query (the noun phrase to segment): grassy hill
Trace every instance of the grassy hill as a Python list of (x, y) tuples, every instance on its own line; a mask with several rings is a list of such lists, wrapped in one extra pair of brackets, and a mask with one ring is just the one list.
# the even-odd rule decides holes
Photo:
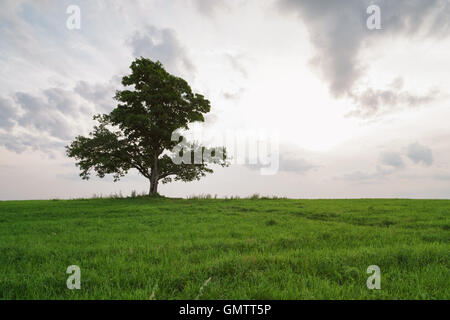
[[(450, 200), (311, 200), (265, 199), (200, 199), (192, 200), (138, 197), (140, 198), (36, 201), (12, 201), (0, 202), (0, 299), (150, 299), (209, 299), (450, 299), (449, 255), (450, 251)], [(369, 290), (366, 285), (367, 276), (366, 270), (369, 265), (378, 265), (381, 270), (381, 290)], [(68, 290), (66, 285), (68, 265), (78, 265), (81, 269), (81, 290)]]

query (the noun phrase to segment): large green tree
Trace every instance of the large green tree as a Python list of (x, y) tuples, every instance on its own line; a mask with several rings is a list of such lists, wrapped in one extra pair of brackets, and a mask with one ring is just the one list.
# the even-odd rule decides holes
[[(100, 114), (93, 117), (98, 123), (88, 137), (78, 136), (66, 149), (67, 156), (77, 159), (76, 165), (81, 169), (80, 177), (88, 179), (93, 170), (101, 178), (108, 174), (113, 174), (115, 182), (127, 174), (132, 167), (150, 181), (149, 195), (158, 193), (158, 182), (166, 183), (173, 180), (190, 181), (198, 179), (213, 171), (208, 165), (214, 163), (223, 166), (228, 166), (225, 149), (209, 148), (196, 144), (191, 149), (187, 149), (186, 140), (181, 136), (174, 141), (173, 132), (182, 129), (187, 130), (190, 123), (198, 121), (203, 123), (205, 114), (210, 111), (210, 103), (202, 94), (193, 93), (186, 81), (167, 72), (159, 61), (155, 62), (141, 57), (131, 63), (131, 74), (122, 78), (123, 90), (116, 91), (115, 99), (119, 104), (108, 114)], [(191, 160), (180, 163), (180, 157)], [(198, 158), (198, 154), (211, 156)], [(180, 150), (181, 142), (185, 143)]]

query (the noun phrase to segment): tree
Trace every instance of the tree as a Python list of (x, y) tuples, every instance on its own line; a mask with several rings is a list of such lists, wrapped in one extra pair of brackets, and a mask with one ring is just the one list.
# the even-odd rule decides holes
[[(190, 150), (186, 149), (186, 141), (183, 136), (173, 140), (173, 133), (180, 129), (189, 130), (188, 125), (193, 122), (204, 122), (204, 114), (210, 111), (210, 103), (202, 94), (193, 93), (186, 81), (167, 72), (159, 61), (155, 62), (141, 57), (132, 62), (130, 75), (123, 77), (122, 84), (125, 88), (117, 92), (114, 98), (119, 104), (108, 114), (95, 115), (94, 118), (98, 123), (88, 137), (78, 136), (66, 149), (66, 154), (77, 160), (76, 164), (81, 170), (80, 177), (88, 180), (93, 170), (102, 178), (107, 174), (113, 174), (115, 182), (126, 174), (133, 168), (150, 181), (149, 195), (157, 193), (159, 181), (166, 183), (175, 180), (188, 181), (197, 180), (213, 171), (208, 165), (213, 163), (227, 167), (226, 151), (219, 155), (218, 148), (209, 148), (196, 144)], [(199, 154), (211, 154), (213, 157), (202, 157), (200, 161), (193, 159)], [(181, 158), (190, 160), (183, 163), (173, 160)]]

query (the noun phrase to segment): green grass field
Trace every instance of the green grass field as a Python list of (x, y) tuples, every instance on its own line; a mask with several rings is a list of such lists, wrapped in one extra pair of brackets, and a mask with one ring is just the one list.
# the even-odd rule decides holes
[[(201, 199), (193, 200), (139, 197), (140, 198), (36, 201), (12, 201), (0, 202), (0, 299), (149, 299), (151, 295), (156, 299), (450, 299), (449, 273), (450, 235), (450, 200), (313, 200), (263, 199)], [(369, 290), (365, 284), (369, 275), (365, 272), (369, 265), (378, 265), (381, 270), (381, 290)], [(69, 290), (66, 286), (68, 265), (78, 265), (81, 269), (81, 290)]]

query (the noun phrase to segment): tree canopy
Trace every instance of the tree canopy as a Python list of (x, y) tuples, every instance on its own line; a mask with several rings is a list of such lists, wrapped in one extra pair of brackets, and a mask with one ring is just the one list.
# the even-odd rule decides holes
[[(98, 123), (88, 137), (78, 136), (66, 149), (66, 154), (77, 160), (76, 164), (81, 170), (80, 176), (84, 179), (88, 179), (93, 170), (101, 179), (107, 174), (112, 174), (116, 182), (133, 168), (150, 181), (149, 195), (157, 193), (159, 182), (166, 183), (173, 180), (190, 181), (198, 179), (214, 171), (208, 166), (213, 163), (223, 166), (228, 166), (225, 149), (209, 148), (196, 144), (189, 149), (183, 136), (173, 140), (173, 132), (181, 129), (188, 130), (191, 122), (204, 122), (204, 115), (210, 111), (210, 103), (202, 94), (194, 93), (186, 81), (167, 72), (159, 61), (155, 62), (142, 57), (132, 62), (130, 68), (132, 73), (122, 78), (123, 90), (117, 90), (114, 98), (119, 104), (108, 114), (98, 114), (93, 117)], [(180, 157), (191, 160), (182, 162), (177, 161)], [(202, 154), (200, 161), (195, 156)], [(204, 154), (213, 155), (208, 157), (203, 157)]]

